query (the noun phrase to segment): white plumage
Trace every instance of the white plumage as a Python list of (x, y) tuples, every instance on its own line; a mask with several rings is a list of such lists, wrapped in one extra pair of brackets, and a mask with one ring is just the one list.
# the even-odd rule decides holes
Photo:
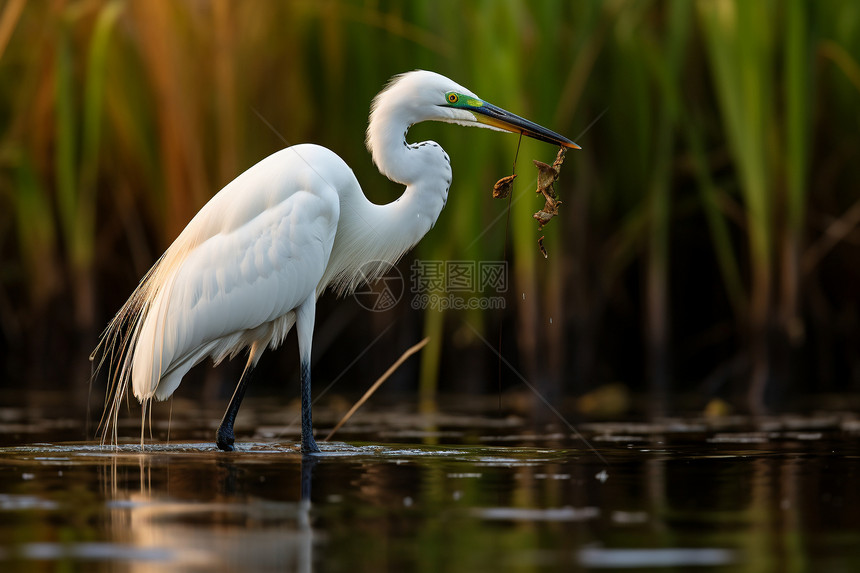
[[(145, 277), (108, 326), (99, 345), (112, 365), (106, 420), (115, 441), (119, 405), (129, 386), (145, 408), (152, 399), (164, 400), (173, 394), (190, 368), (209, 356), (217, 363), (249, 348), (247, 370), (255, 365), (264, 349), (279, 346), (295, 323), (303, 369), (303, 451), (318, 451), (311, 432), (309, 363), (316, 297), (331, 285), (341, 294), (355, 289), (368, 275), (368, 264), (377, 261), (376, 272), (382, 272), (416, 244), (434, 224), (446, 202), (452, 176), (449, 158), (436, 142), (406, 143), (406, 130), (416, 122), (433, 120), (513, 131), (573, 148), (569, 140), (480, 100), (475, 94), (437, 73), (418, 71), (395, 77), (373, 102), (366, 143), (378, 168), (387, 177), (406, 186), (404, 194), (392, 203), (377, 206), (366, 199), (351, 169), (333, 152), (317, 145), (298, 145), (278, 151), (239, 175), (202, 208)], [(218, 446), (232, 450), (232, 425), (244, 392), (244, 376), (218, 433)]]
[[(217, 362), (250, 346), (252, 366), (266, 347), (279, 345), (296, 319), (292, 311), (314, 293), (330, 257), (339, 215), (338, 189), (355, 182), (347, 178), (332, 176), (327, 184), (304, 163), (327, 161), (335, 166), (339, 158), (323, 147), (299, 146), (274, 153), (238, 177), (204, 206), (168, 251), (157, 270), (170, 268), (169, 275), (141, 316), (141, 329), (135, 348), (132, 370), (132, 388), (138, 400), (169, 398), (187, 371), (208, 355)], [(352, 174), (341, 161), (342, 171)]]

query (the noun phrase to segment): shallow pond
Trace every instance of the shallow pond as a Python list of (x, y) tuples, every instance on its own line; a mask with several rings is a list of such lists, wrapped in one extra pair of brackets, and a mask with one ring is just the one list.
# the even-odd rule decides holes
[(93, 442), (11, 442), (8, 432), (0, 453), (0, 571), (46, 569), (201, 571), (569, 571), (573, 570), (860, 571), (860, 423), (850, 415), (820, 418), (736, 419), (719, 424), (680, 420), (633, 424), (594, 424), (580, 426), (594, 450), (567, 432), (537, 433), (518, 423), (491, 421), (465, 429), (455, 421), (376, 434), (375, 444), (344, 433), (344, 442), (323, 443), (324, 455), (302, 458), (291, 438), (277, 438), (264, 431), (240, 443), (240, 451), (222, 454), (208, 441), (188, 440), (105, 447)]

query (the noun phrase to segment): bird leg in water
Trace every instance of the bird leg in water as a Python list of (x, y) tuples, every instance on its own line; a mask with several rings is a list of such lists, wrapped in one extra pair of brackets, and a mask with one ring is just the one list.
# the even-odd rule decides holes
[(310, 361), (302, 360), (301, 367), (302, 414), (302, 442), (301, 449), (303, 454), (312, 453), (319, 453), (320, 450), (315, 441), (313, 436), (312, 413), (311, 386), (311, 372)]
[(315, 308), (316, 298), (312, 291), (310, 296), (295, 309), (296, 317), (296, 331), (298, 340), (301, 377), (301, 405), (302, 409), (301, 432), (301, 449), (303, 455), (321, 452), (313, 437), (312, 412), (311, 375), (312, 338), (315, 316)]
[(216, 434), (216, 443), (218, 448), (223, 451), (233, 451), (235, 437), (233, 428), (236, 416), (244, 396), (248, 381), (250, 377), (251, 368), (249, 364), (245, 369), (236, 388)]

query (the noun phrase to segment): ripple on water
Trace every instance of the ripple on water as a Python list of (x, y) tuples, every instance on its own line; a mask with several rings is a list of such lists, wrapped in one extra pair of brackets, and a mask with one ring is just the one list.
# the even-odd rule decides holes
[(737, 561), (736, 552), (729, 549), (713, 548), (608, 548), (589, 547), (581, 549), (578, 553), (578, 561), (582, 566), (597, 568), (686, 567), (695, 566), (714, 566), (729, 565)]
[(507, 507), (495, 507), (475, 508), (471, 513), (476, 517), (487, 520), (502, 521), (527, 521), (550, 522), (577, 522), (598, 518), (601, 513), (599, 508), (588, 506), (579, 508), (567, 506), (558, 508), (529, 508)]

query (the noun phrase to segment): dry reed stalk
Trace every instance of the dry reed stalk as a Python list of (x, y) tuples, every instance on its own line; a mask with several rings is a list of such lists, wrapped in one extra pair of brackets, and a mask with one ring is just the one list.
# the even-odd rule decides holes
[(430, 338), (426, 336), (423, 340), (406, 350), (401, 356), (365, 393), (342, 418), (323, 440), (327, 442), (375, 392), (399, 367), (406, 360), (412, 355), (417, 352), (429, 342)]

